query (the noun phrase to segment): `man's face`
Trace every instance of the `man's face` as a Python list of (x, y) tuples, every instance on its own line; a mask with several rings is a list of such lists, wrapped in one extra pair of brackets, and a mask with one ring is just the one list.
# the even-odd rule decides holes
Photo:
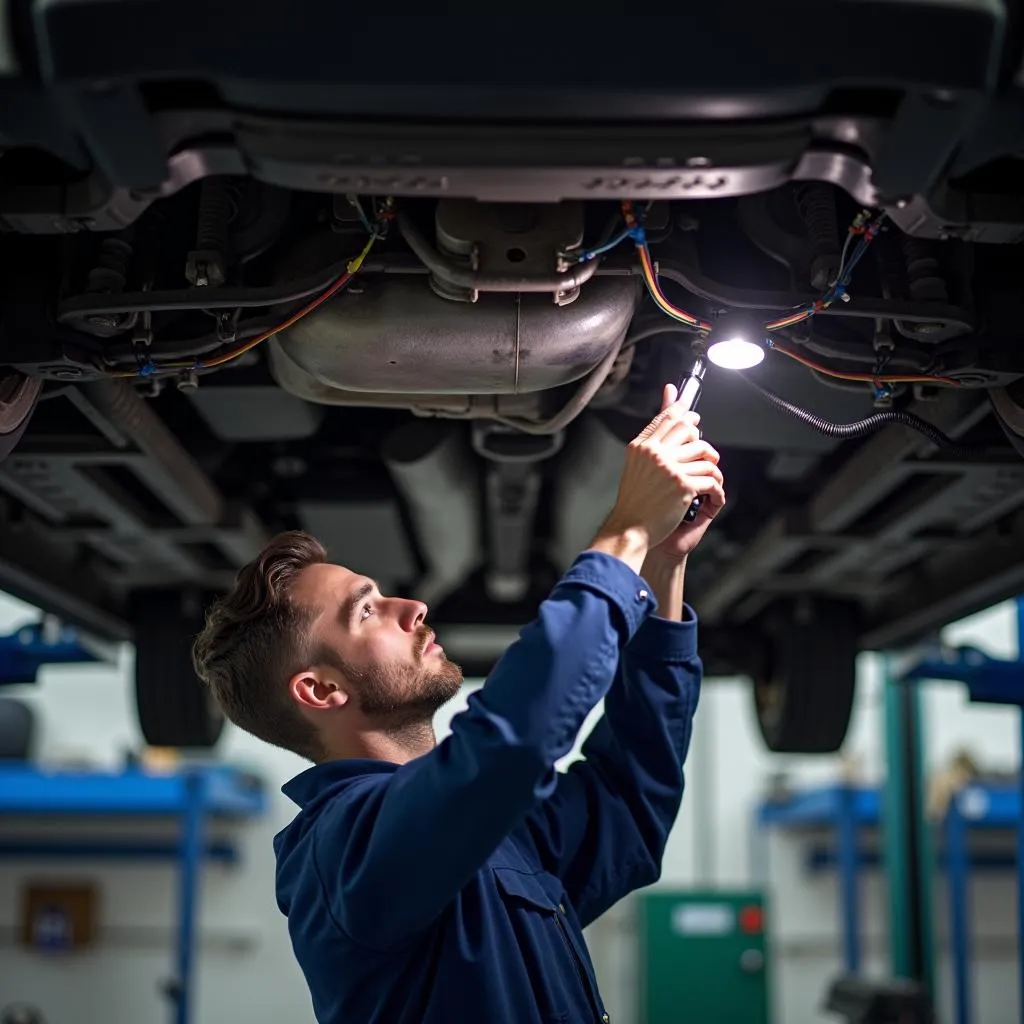
[(419, 601), (382, 596), (374, 581), (335, 564), (320, 564), (307, 567), (298, 577), (292, 591), (292, 599), (318, 612), (311, 631), (311, 640), (343, 675), (361, 712), (370, 719), (385, 719), (400, 725), (429, 718), (458, 692), (463, 679), (460, 667), (448, 660), (425, 621), (427, 607)]

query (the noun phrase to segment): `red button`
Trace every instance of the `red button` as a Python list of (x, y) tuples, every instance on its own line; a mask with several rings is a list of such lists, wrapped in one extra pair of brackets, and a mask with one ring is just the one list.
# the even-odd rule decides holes
[(741, 930), (746, 933), (760, 933), (763, 929), (763, 912), (761, 907), (756, 905), (751, 905), (741, 909), (739, 916), (739, 922)]

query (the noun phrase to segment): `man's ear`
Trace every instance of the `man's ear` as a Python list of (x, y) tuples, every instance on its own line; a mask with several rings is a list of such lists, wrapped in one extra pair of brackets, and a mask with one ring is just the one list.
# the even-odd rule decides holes
[(319, 668), (313, 668), (295, 674), (289, 682), (289, 691), (293, 700), (301, 705), (315, 710), (342, 706), (347, 703), (349, 698), (348, 689), (341, 677), (335, 672)]

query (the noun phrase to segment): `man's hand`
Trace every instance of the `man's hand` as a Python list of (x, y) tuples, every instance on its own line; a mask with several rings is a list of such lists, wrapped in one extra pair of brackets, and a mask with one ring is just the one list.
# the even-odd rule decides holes
[[(717, 471), (713, 485), (703, 492), (703, 499), (693, 522), (682, 522), (664, 539), (650, 548), (648, 558), (681, 563), (694, 549), (704, 535), (711, 522), (724, 507), (726, 500), (721, 472)], [(720, 457), (718, 452), (706, 442), (700, 441), (692, 450), (693, 456), (712, 464), (717, 470)], [(663, 392), (662, 413), (672, 406), (677, 397), (676, 386), (667, 383)]]
[[(717, 452), (699, 438), (699, 416), (674, 404), (675, 390), (666, 387), (662, 410), (628, 446), (615, 505), (591, 548), (614, 555), (639, 571), (650, 549), (668, 541), (680, 528), (680, 522), (696, 496), (704, 496), (714, 509), (724, 502)], [(691, 532), (698, 528), (695, 523), (684, 525)]]

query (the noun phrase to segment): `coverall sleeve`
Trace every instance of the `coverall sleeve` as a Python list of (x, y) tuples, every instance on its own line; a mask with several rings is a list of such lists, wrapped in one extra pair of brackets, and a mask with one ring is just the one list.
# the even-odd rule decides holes
[(561, 776), (550, 799), (533, 810), (526, 823), (546, 867), (561, 879), (584, 927), (626, 895), (658, 879), (668, 836), (680, 809), (684, 785), (683, 765), (689, 746), (702, 677), (702, 665), (697, 653), (697, 619), (687, 605), (682, 623), (650, 616), (623, 652), (613, 685), (605, 700), (604, 713), (582, 747), (583, 760), (574, 763)]
[(370, 779), (355, 789), (359, 797), (334, 799), (319, 814), (314, 852), (335, 920), (349, 937), (372, 948), (384, 949), (413, 936), (436, 918), (509, 833), (521, 825), (529, 809), (556, 790), (556, 761), (571, 750), (584, 719), (610, 688), (621, 651), (656, 605), (643, 580), (621, 560), (596, 552), (584, 552), (573, 564), (491, 673), (483, 687), (471, 696), (467, 709), (452, 720), (450, 735), (429, 753), (399, 768), (382, 782)]

